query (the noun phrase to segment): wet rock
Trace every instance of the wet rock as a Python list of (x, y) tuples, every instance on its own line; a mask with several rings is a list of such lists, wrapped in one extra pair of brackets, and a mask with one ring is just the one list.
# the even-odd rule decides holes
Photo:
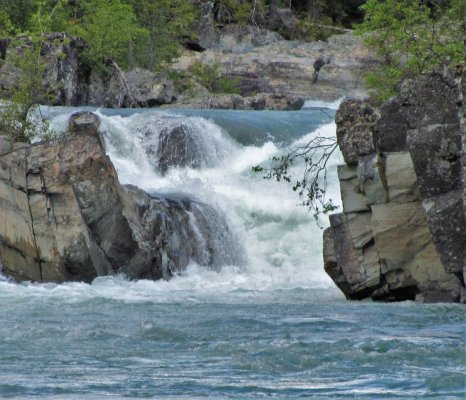
[(181, 124), (171, 128), (169, 127), (163, 129), (160, 133), (158, 146), (156, 156), (158, 163), (158, 168), (164, 173), (171, 167), (186, 167), (199, 168), (201, 165), (204, 158), (198, 142), (193, 137), (189, 127), (185, 124)]
[(241, 264), (241, 253), (236, 241), (223, 216), (207, 205), (183, 195), (155, 195), (151, 196), (134, 186), (128, 185), (124, 187), (130, 202), (126, 214), (129, 219), (141, 252), (139, 258), (139, 262), (124, 270), (129, 276), (139, 278), (158, 279), (162, 278), (167, 279), (182, 272), (188, 265), (190, 261), (218, 270), (224, 265), (233, 264)]
[(185, 196), (179, 199), (166, 196), (151, 197), (137, 188), (125, 188), (120, 185), (114, 167), (105, 153), (98, 132), (99, 118), (91, 113), (75, 113), (70, 120), (70, 134), (56, 140), (22, 147), (0, 156), (0, 261), (3, 273), (18, 281), (29, 280), (44, 282), (91, 281), (96, 277), (122, 272), (133, 278), (168, 278), (184, 269), (191, 260), (214, 269), (226, 264), (239, 262), (241, 252), (223, 217), (210, 207)]

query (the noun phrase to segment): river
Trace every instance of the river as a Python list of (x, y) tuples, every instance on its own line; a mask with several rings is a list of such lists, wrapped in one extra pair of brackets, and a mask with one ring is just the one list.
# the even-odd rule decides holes
[[(389, 304), (346, 301), (322, 268), (322, 231), (291, 189), (282, 183), (266, 180), (250, 169), (257, 164), (266, 165), (270, 158), (317, 135), (332, 138), (335, 134), (335, 104), (308, 103), (308, 109), (294, 112), (210, 110), (95, 110), (102, 119), (107, 151), (122, 182), (136, 185), (153, 194), (187, 195), (207, 204), (223, 215), (232, 232), (242, 261), (236, 265), (223, 265), (219, 271), (192, 262), (184, 273), (168, 281), (131, 281), (122, 276), (97, 278), (91, 285), (80, 283), (53, 284), (13, 283), (0, 277), (0, 398), (68, 399), (129, 399), (144, 398), (167, 399), (281, 398), (336, 399), (462, 399), (465, 395), (465, 314), (461, 305), (422, 305), (409, 302)], [(172, 167), (164, 175), (154, 167), (154, 152), (160, 131), (181, 121), (189, 127), (203, 155), (198, 167)], [(69, 116), (75, 109), (58, 107), (42, 109), (56, 129), (63, 129)], [(335, 174), (336, 165), (343, 161), (336, 153), (329, 164), (328, 197), (339, 203), (339, 191)], [(303, 166), (295, 165), (292, 170), (298, 175)], [(319, 225), (327, 225), (326, 217), (322, 217)]]

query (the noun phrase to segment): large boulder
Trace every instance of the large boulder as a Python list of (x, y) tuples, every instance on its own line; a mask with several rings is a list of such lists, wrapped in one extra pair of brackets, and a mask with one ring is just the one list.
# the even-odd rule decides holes
[[(68, 137), (62, 140), (35, 145), (17, 150), (0, 157), (0, 199), (3, 224), (0, 227), (0, 258), (4, 273), (18, 280), (51, 281), (92, 280), (95, 276), (109, 272), (112, 268), (83, 219), (80, 203), (80, 195), (74, 190), (86, 184), (96, 195), (100, 210), (101, 221), (105, 225), (112, 220), (114, 211), (111, 206), (115, 204), (115, 182), (116, 174), (111, 170), (98, 137), (84, 135)], [(113, 228), (110, 223), (106, 228)]]
[(162, 130), (159, 135), (156, 157), (157, 165), (160, 170), (165, 173), (171, 167), (184, 167), (199, 168), (204, 160), (204, 154), (199, 142), (195, 140), (189, 126), (185, 124), (180, 124), (173, 127), (167, 127)]
[(135, 240), (141, 250), (137, 258), (139, 262), (123, 267), (123, 272), (130, 277), (152, 279), (168, 278), (183, 271), (191, 260), (203, 266), (218, 270), (223, 265), (237, 264), (242, 262), (241, 252), (235, 239), (223, 216), (211, 207), (195, 199), (191, 199), (185, 195), (149, 195), (135, 186), (128, 185), (123, 188), (127, 195), (125, 213), (133, 230)]

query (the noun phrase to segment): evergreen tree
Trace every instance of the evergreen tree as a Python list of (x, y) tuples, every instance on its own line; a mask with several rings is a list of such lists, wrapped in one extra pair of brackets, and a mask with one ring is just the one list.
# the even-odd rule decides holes
[(132, 6), (137, 17), (139, 24), (148, 32), (145, 37), (139, 38), (138, 42), (133, 43), (134, 55), (137, 65), (153, 70), (158, 70), (164, 65), (171, 62), (173, 58), (177, 57), (180, 53), (182, 39), (187, 38), (192, 36), (194, 31), (194, 23), (197, 17), (196, 10), (188, 0), (126, 0), (128, 4)]
[(97, 66), (104, 69), (112, 62), (125, 69), (130, 65), (129, 49), (133, 48), (141, 41), (145, 40), (148, 34), (147, 30), (139, 26), (136, 16), (131, 6), (120, 0), (87, 0), (81, 4), (80, 9), (68, 7), (68, 14), (72, 10), (76, 14), (83, 14), (80, 18), (74, 21), (71, 19), (64, 23), (63, 30), (81, 37), (86, 41), (86, 47), (84, 53), (84, 57), (90, 65)]

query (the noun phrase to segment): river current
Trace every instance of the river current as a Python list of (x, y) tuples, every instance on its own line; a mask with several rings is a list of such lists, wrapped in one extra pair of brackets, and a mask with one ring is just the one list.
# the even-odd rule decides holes
[[(243, 254), (241, 265), (225, 265), (217, 272), (191, 262), (186, 272), (168, 281), (130, 281), (123, 276), (97, 278), (91, 285), (80, 283), (54, 284), (14, 283), (0, 277), (0, 398), (73, 399), (225, 399), (229, 398), (388, 399), (465, 399), (465, 315), (463, 306), (439, 304), (348, 302), (322, 270), (322, 231), (291, 189), (284, 184), (266, 180), (251, 171), (252, 166), (267, 163), (270, 158), (317, 135), (333, 138), (335, 134), (334, 104), (308, 103), (308, 109), (293, 112), (197, 110), (95, 110), (102, 118), (107, 151), (122, 182), (139, 186), (149, 192), (188, 195), (208, 204), (224, 216)], [(161, 130), (181, 121), (189, 126), (205, 156), (199, 168), (171, 168), (164, 174), (154, 168), (148, 148), (155, 146)], [(74, 108), (43, 108), (55, 129), (62, 129)], [(334, 168), (342, 161), (337, 153), (330, 163), (328, 197), (339, 203), (339, 193)], [(302, 166), (296, 165), (293, 171), (298, 174)], [(319, 224), (327, 224), (325, 216)]]

